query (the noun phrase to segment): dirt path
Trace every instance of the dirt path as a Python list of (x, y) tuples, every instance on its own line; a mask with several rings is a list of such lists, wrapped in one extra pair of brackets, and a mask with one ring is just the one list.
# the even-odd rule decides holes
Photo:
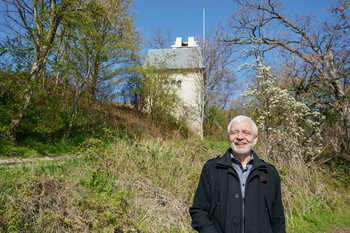
[(339, 228), (335, 230), (334, 230), (330, 233), (350, 233), (350, 227), (342, 227), (344, 228)]
[(0, 167), (5, 166), (11, 166), (18, 165), (24, 163), (36, 162), (45, 161), (49, 161), (61, 159), (66, 159), (74, 157), (74, 156), (79, 157), (82, 155), (77, 155), (67, 154), (67, 155), (49, 156), (44, 157), (28, 158), (9, 158), (1, 159), (0, 157)]

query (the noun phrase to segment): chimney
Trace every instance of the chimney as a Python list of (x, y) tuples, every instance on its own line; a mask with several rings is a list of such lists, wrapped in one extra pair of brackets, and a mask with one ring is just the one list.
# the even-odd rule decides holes
[(188, 42), (183, 41), (182, 38), (183, 37), (177, 37), (174, 45), (170, 46), (173, 48), (190, 47), (198, 47), (198, 45), (196, 41), (195, 42), (194, 37), (188, 37)]
[(194, 37), (188, 37), (188, 47), (198, 47), (198, 45), (196, 41), (195, 42)]
[(182, 47), (182, 37), (177, 37), (174, 45), (170, 46), (173, 48), (178, 48)]

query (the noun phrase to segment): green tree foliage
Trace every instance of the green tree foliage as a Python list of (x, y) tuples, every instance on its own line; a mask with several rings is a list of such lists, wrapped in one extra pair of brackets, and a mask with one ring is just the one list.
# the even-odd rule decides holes
[(287, 159), (296, 158), (301, 158), (307, 160), (311, 159), (320, 154), (322, 148), (321, 141), (320, 126), (321, 114), (308, 108), (306, 104), (298, 101), (286, 90), (282, 89), (276, 85), (276, 77), (271, 73), (270, 68), (259, 63), (257, 67), (257, 79), (256, 84), (249, 86), (242, 96), (247, 98), (246, 106), (251, 109), (252, 115), (260, 131), (260, 138), (267, 141), (261, 142), (262, 146), (266, 146), (266, 154), (272, 157), (282, 157)]
[(137, 51), (138, 53), (139, 36), (134, 27), (134, 17), (128, 12), (131, 6), (131, 1), (95, 1), (86, 3), (85, 8), (90, 10), (80, 12), (78, 21), (72, 21), (63, 27), (63, 33), (61, 39), (62, 54), (57, 56), (63, 57), (61, 61), (66, 68), (66, 72), (61, 74), (62, 77), (67, 77), (73, 83), (77, 83), (77, 93), (66, 137), (69, 137), (78, 106), (80, 97), (84, 91), (89, 100), (97, 100), (101, 101), (110, 100), (114, 100), (117, 96), (116, 91), (123, 82), (129, 68), (134, 65), (138, 58)]
[(52, 52), (56, 36), (60, 26), (65, 17), (68, 15), (67, 13), (75, 9), (77, 1), (43, 1), (7, 0), (5, 2), (7, 9), (6, 13), (9, 20), (13, 20), (18, 28), (24, 29), (24, 33), (20, 36), (28, 42), (26, 43), (32, 50), (32, 59), (28, 60), (29, 64), (25, 67), (31, 68), (27, 71), (28, 73), (26, 87), (19, 95), (22, 95), (21, 102), (18, 108), (17, 114), (12, 118), (10, 126), (7, 132), (8, 136), (14, 141), (16, 140), (16, 135), (22, 120), (32, 100), (32, 97), (39, 84), (44, 72), (46, 64)]
[[(96, 101), (103, 101), (115, 99), (117, 95), (117, 90), (128, 74), (128, 70), (138, 60), (139, 40), (139, 35), (134, 27), (134, 17), (130, 9), (133, 1), (89, 1), (85, 2), (77, 0), (57, 1), (8, 1), (3, 2), (7, 8), (4, 14), (11, 23), (7, 41), (2, 43), (1, 56), (7, 59), (1, 61), (1, 97), (1, 110), (6, 120), (1, 122), (1, 134), (15, 141), (20, 137), (33, 134), (40, 136), (56, 134), (55, 138), (74, 124), (73, 120), (79, 117), (86, 117), (79, 122), (88, 122), (85, 114), (93, 114), (88, 109), (95, 105)], [(79, 101), (85, 104), (80, 114), (77, 111)]]
[(134, 27), (134, 18), (130, 11), (131, 5), (131, 1), (111, 1), (97, 1), (89, 2), (84, 6), (89, 11), (82, 11), (79, 15), (79, 20), (70, 22), (63, 28), (62, 43), (61, 47), (67, 54), (62, 54), (64, 65), (70, 68), (66, 74), (74, 82), (86, 84), (87, 92), (91, 99), (108, 100), (114, 99), (116, 95), (115, 89), (124, 81), (124, 76), (129, 67), (135, 66), (135, 62), (139, 59), (138, 54), (140, 37)]
[(174, 74), (174, 71), (169, 69), (168, 68), (169, 61), (176, 59), (176, 54), (168, 54), (170, 55), (165, 55), (163, 59), (153, 58), (149, 60), (146, 60), (144, 67), (141, 69), (142, 77), (142, 83), (140, 87), (139, 91), (141, 98), (141, 104), (143, 108), (150, 112), (153, 119), (164, 120), (173, 118), (177, 116), (179, 117), (186, 113), (184, 104), (183, 102), (177, 93), (177, 84), (173, 74)]

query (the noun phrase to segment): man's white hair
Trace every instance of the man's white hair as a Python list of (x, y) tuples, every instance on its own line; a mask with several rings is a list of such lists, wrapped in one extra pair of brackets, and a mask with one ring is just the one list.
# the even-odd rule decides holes
[(234, 123), (239, 122), (248, 121), (252, 124), (253, 132), (255, 136), (258, 135), (258, 129), (254, 121), (249, 117), (243, 115), (239, 115), (239, 116), (234, 117), (230, 122), (227, 129), (228, 134), (230, 134), (231, 129), (231, 125)]

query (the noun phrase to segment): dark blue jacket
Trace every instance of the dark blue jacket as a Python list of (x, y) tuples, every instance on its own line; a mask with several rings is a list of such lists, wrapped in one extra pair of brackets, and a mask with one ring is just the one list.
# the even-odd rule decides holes
[(254, 161), (252, 169), (247, 179), (245, 190), (245, 196), (244, 200), (242, 199), (240, 183), (238, 176), (232, 165), (230, 154), (231, 148), (222, 156), (208, 161), (203, 167), (198, 186), (192, 205), (189, 210), (192, 220), (192, 227), (201, 233), (285, 233), (285, 221), (283, 207), (281, 198), (280, 177), (275, 167), (263, 161), (253, 152)]

